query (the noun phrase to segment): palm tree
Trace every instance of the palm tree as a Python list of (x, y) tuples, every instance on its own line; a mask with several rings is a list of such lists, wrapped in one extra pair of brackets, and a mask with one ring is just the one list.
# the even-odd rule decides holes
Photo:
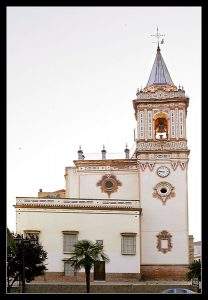
[(188, 280), (192, 280), (193, 278), (197, 278), (200, 282), (201, 280), (201, 261), (199, 260), (194, 260), (193, 262), (189, 264), (189, 271), (187, 273), (187, 278)]
[(196, 278), (197, 280), (197, 289), (198, 293), (200, 290), (199, 286), (199, 282), (201, 281), (201, 261), (199, 260), (194, 260), (193, 262), (189, 264), (189, 270), (186, 275), (186, 276), (188, 280), (192, 280)]
[(108, 257), (103, 251), (103, 245), (97, 242), (93, 242), (88, 240), (79, 240), (74, 246), (74, 250), (72, 254), (72, 257), (68, 260), (74, 268), (76, 270), (83, 268), (85, 269), (86, 283), (86, 288), (88, 294), (90, 291), (90, 272), (95, 262), (100, 261), (110, 262)]

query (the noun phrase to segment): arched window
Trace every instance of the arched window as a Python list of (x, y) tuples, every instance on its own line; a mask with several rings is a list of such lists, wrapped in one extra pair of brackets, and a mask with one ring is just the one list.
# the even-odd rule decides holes
[(160, 113), (156, 115), (154, 119), (154, 125), (155, 139), (160, 140), (164, 140), (168, 139), (168, 119), (165, 113)]

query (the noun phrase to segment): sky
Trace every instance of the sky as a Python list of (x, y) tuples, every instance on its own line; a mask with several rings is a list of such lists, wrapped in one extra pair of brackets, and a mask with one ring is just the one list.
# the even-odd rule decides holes
[(134, 130), (136, 126), (132, 101), (136, 96), (136, 89), (146, 86), (156, 54), (156, 43), (151, 34), (155, 34), (157, 25), (161, 34), (165, 34), (165, 42), (161, 47), (161, 52), (174, 84), (183, 86), (190, 100), (187, 117), (187, 136), (190, 152), (188, 177), (189, 201), (189, 233), (194, 235), (195, 240), (201, 240), (201, 7), (135, 7), (7, 7), (7, 224), (11, 231), (16, 231), (15, 208), (15, 196), (37, 196), (38, 190), (49, 191), (65, 188), (64, 173), (65, 166), (73, 166), (73, 160), (77, 159), (77, 151), (80, 144), (87, 159), (100, 159), (103, 143), (107, 151), (107, 158), (113, 157), (124, 158), (124, 150), (126, 142), (132, 153), (134, 147)]

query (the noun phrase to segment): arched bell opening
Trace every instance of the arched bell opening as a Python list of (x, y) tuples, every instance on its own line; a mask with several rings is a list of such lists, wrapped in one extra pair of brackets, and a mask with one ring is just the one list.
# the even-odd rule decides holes
[(155, 115), (154, 122), (154, 129), (155, 139), (158, 140), (167, 140), (168, 138), (168, 118), (165, 113), (161, 113), (156, 116)]

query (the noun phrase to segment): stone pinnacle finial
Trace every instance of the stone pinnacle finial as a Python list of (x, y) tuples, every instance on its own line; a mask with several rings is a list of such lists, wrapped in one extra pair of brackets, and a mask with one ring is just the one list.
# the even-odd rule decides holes
[(78, 155), (78, 160), (83, 160), (85, 158), (83, 154), (83, 150), (81, 149), (81, 145), (79, 146)]
[(105, 147), (103, 144), (103, 149), (101, 151), (102, 156), (102, 160), (106, 159), (106, 154), (107, 150), (106, 152)]
[(128, 159), (129, 159), (129, 154), (130, 150), (128, 149), (128, 145), (126, 143), (126, 147), (124, 151), (125, 153), (125, 158)]

